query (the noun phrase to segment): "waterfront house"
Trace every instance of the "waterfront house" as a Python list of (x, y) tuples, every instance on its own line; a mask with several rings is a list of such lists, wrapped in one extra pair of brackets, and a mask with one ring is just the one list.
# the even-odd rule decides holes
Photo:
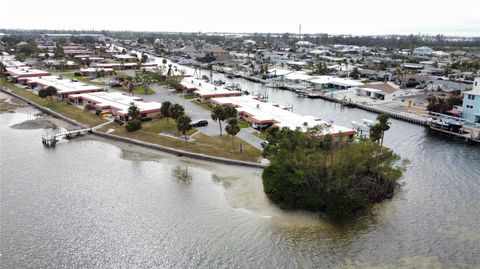
[(14, 67), (6, 68), (6, 71), (8, 75), (10, 75), (14, 82), (19, 82), (24, 81), (29, 78), (38, 77), (45, 77), (53, 75), (49, 72), (41, 70), (31, 68), (27, 66), (23, 66), (21, 67)]
[(386, 83), (379, 82), (381, 83), (371, 83), (355, 87), (355, 94), (358, 96), (364, 96), (380, 100), (391, 101), (397, 96), (400, 90), (398, 86), (390, 82)]
[(480, 77), (476, 77), (473, 84), (473, 90), (464, 92), (464, 98), (462, 108), (462, 118), (473, 122), (480, 123)]
[(69, 96), (70, 102), (79, 105), (91, 104), (97, 109), (110, 112), (116, 119), (125, 122), (129, 120), (128, 111), (132, 105), (138, 106), (140, 117), (154, 117), (160, 113), (161, 103), (157, 102), (144, 102), (141, 97), (131, 96), (116, 92), (111, 93), (103, 92), (75, 94)]
[(187, 90), (185, 91), (195, 94), (199, 100), (203, 102), (208, 101), (212, 98), (222, 97), (241, 96), (243, 93), (239, 91), (235, 91), (229, 90), (221, 86), (217, 86), (213, 84), (195, 78), (189, 77), (185, 77), (179, 84)]
[(130, 55), (121, 54), (117, 54), (112, 56), (114, 60), (115, 60), (119, 61), (123, 63), (128, 62), (135, 62), (139, 61), (138, 57)]
[(321, 125), (323, 128), (319, 136), (330, 134), (335, 137), (341, 134), (351, 138), (357, 133), (354, 130), (346, 127), (336, 125), (330, 121), (326, 121), (316, 117), (300, 115), (280, 106), (277, 104), (267, 102), (263, 102), (252, 96), (241, 96), (237, 97), (213, 98), (211, 103), (222, 106), (233, 106), (237, 109), (238, 116), (248, 122), (253, 127), (259, 129), (265, 129), (271, 126), (275, 126), (281, 128), (285, 127), (293, 130), (298, 129), (305, 132), (310, 128)]
[(310, 80), (310, 82), (313, 86), (315, 89), (320, 90), (330, 90), (329, 91), (344, 90), (354, 87), (363, 85), (364, 84), (358, 81), (345, 78), (334, 77), (330, 76), (319, 76), (318, 78)]
[(64, 78), (52, 75), (52, 76), (37, 77), (29, 78), (24, 82), (32, 88), (35, 88), (39, 90), (41, 89), (45, 89), (50, 86), (54, 87), (57, 91), (57, 96), (62, 99), (64, 99), (73, 94), (89, 93), (103, 91), (105, 90), (103, 88), (95, 85), (88, 84), (68, 78)]

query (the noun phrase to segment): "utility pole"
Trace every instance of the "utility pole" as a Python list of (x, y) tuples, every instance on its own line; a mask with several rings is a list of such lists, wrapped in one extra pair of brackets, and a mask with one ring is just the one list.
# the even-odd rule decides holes
[(301, 23), (299, 26), (299, 34), (298, 38), (301, 39)]

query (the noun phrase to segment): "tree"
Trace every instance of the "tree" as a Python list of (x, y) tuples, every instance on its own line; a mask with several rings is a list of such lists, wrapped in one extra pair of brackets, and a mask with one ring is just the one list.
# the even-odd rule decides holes
[(47, 98), (48, 96), (47, 91), (44, 89), (42, 89), (38, 91), (38, 96), (43, 99)]
[(154, 83), (155, 81), (151, 73), (149, 72), (144, 71), (142, 72), (137, 72), (134, 80), (141, 85), (144, 91), (144, 94), (148, 94), (148, 92), (150, 85)]
[(190, 123), (191, 123), (191, 120), (189, 116), (185, 115), (181, 115), (176, 119), (177, 129), (178, 131), (182, 133), (182, 134), (185, 138), (185, 142), (186, 141), (188, 140), (188, 136), (186, 134), (192, 127)]
[(272, 136), (269, 135), (269, 143), (271, 164), (264, 169), (262, 176), (264, 191), (269, 199), (283, 208), (300, 209), (322, 212), (331, 217), (336, 218), (354, 215), (358, 212), (369, 208), (376, 203), (392, 197), (404, 170), (404, 167), (397, 167), (393, 165), (400, 158), (390, 150), (368, 140), (363, 140), (353, 143), (343, 143), (330, 136), (318, 137), (318, 130), (309, 130), (305, 132), (284, 128), (280, 130), (272, 131)]
[(57, 89), (55, 87), (51, 86), (50, 86), (46, 88), (46, 93), (50, 104), (53, 104), (53, 97), (57, 95)]
[(233, 106), (228, 106), (224, 108), (225, 118), (225, 119), (236, 118), (237, 114), (237, 111), (235, 107)]
[(171, 106), (172, 106), (171, 102), (167, 101), (166, 101), (161, 104), (161, 112), (162, 116), (166, 118), (167, 120), (167, 127), (169, 123), (169, 117), (171, 117)]
[(132, 119), (138, 119), (140, 114), (139, 108), (134, 104), (133, 104), (129, 107), (128, 112), (128, 116)]
[(174, 119), (176, 120), (181, 116), (185, 114), (183, 106), (182, 106), (179, 104), (173, 104), (170, 108), (170, 116)]
[(212, 120), (217, 121), (218, 121), (219, 124), (220, 136), (222, 136), (222, 129), (221, 122), (227, 119), (231, 118), (236, 117), (237, 113), (236, 107), (230, 106), (225, 107), (221, 106), (217, 106), (212, 109), (211, 116)]
[(383, 147), (383, 144), (385, 132), (389, 130), (390, 129), (390, 125), (391, 123), (387, 120), (389, 120), (389, 116), (386, 114), (382, 114), (377, 117), (377, 120), (380, 127), (381, 133), (381, 144)]
[(6, 72), (6, 68), (4, 63), (2, 62), (0, 62), (0, 78), (3, 78), (5, 76)]
[(354, 78), (358, 78), (360, 75), (360, 73), (357, 67), (353, 68), (352, 73), (350, 73), (350, 77)]
[(54, 58), (59, 59), (64, 58), (65, 56), (63, 48), (61, 45), (57, 44), (55, 48), (53, 49), (54, 57)]
[(236, 118), (232, 118), (228, 120), (228, 123), (225, 129), (228, 134), (232, 136), (232, 150), (234, 150), (235, 149), (234, 138), (238, 133), (240, 131), (240, 127), (238, 125), (237, 120)]
[(141, 59), (141, 63), (146, 63), (148, 59), (148, 55), (146, 54), (142, 54)]
[(210, 78), (210, 82), (213, 83), (213, 66), (211, 63), (207, 65), (207, 69), (209, 70)]
[(223, 106), (216, 106), (212, 109), (211, 116), (212, 120), (217, 121), (218, 121), (219, 125), (220, 134), (220, 138), (222, 136), (222, 132), (221, 121), (225, 120), (225, 110)]

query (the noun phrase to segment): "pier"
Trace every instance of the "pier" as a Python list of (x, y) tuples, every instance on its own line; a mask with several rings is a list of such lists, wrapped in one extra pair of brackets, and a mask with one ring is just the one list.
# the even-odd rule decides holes
[(93, 133), (91, 128), (82, 128), (84, 129), (80, 129), (63, 132), (51, 134), (48, 134), (42, 135), (42, 144), (47, 147), (54, 147), (59, 140), (60, 138), (71, 139), (76, 138), (74, 137), (82, 136), (89, 133)]
[(428, 128), (429, 130), (449, 137), (452, 138), (461, 140), (466, 143), (471, 144), (480, 144), (480, 130), (472, 128), (467, 127), (463, 127), (460, 132), (453, 132), (453, 131), (429, 125)]

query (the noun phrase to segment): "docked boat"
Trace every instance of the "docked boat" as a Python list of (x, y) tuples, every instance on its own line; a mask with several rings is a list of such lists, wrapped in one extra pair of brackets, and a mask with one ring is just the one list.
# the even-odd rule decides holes
[(214, 80), (213, 84), (216, 86), (221, 86), (225, 84), (225, 81), (221, 80)]
[(444, 129), (449, 130), (453, 132), (458, 132), (463, 126), (463, 122), (452, 119), (435, 116), (434, 116), (427, 119), (427, 124), (432, 127)]
[(231, 83), (233, 84), (229, 84), (224, 87), (227, 89), (233, 91), (242, 91), (242, 90), (239, 84), (235, 84)]
[(362, 121), (351, 121), (351, 122), (353, 129), (357, 130), (357, 132), (368, 134), (369, 133), (371, 128), (373, 127), (374, 123), (373, 121), (366, 119), (362, 119)]

